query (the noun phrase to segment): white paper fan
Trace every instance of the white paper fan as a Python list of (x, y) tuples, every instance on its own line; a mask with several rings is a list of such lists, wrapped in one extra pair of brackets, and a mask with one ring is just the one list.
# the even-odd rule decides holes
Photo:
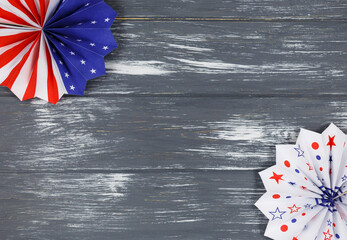
[(276, 165), (259, 173), (267, 191), (255, 204), (264, 214), (270, 220), (265, 232), (265, 236), (277, 240), (347, 240), (347, 160), (346, 135), (332, 123), (322, 134), (303, 129), (301, 129), (296, 145), (278, 145), (276, 148)]

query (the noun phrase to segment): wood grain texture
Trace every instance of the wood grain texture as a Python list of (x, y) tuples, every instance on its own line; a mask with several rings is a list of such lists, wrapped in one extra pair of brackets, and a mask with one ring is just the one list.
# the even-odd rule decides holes
[[(131, 174), (109, 173), (92, 173), (50, 174), (46, 173), (34, 174), (0, 174), (0, 183), (5, 187), (0, 188), (0, 233), (2, 239), (137, 239), (244, 239), (248, 238), (265, 239), (262, 234), (266, 220), (252, 203), (264, 193), (259, 178), (253, 171), (235, 171), (231, 173), (227, 171), (194, 171), (182, 173), (149, 171)], [(12, 181), (17, 181), (15, 186)]]
[(329, 20), (346, 19), (346, 13), (347, 3), (342, 0), (317, 0), (313, 1), (307, 0), (293, 0), (289, 1), (285, 0), (217, 0), (213, 1), (207, 0), (147, 0), (140, 1), (136, 0), (109, 0), (108, 3), (118, 10), (119, 17), (147, 17), (200, 18), (232, 18), (236, 20), (248, 19), (257, 20), (255, 19), (267, 20), (284, 19), (288, 20), (319, 19)]
[[(287, 23), (211, 22), (140, 22), (122, 23), (118, 22), (113, 30), (120, 47), (106, 58), (107, 76), (90, 81), (87, 87), (86, 97), (96, 97), (108, 95), (179, 95), (190, 96), (219, 95), (225, 96), (248, 95), (277, 96), (290, 95), (324, 95), (329, 94), (344, 95), (347, 89), (345, 82), (347, 69), (346, 60), (347, 40), (347, 22), (338, 23), (332, 22)], [(0, 88), (0, 96), (8, 96), (12, 95), (6, 88)]]
[(300, 127), (321, 132), (331, 121), (347, 132), (346, 61), (346, 2), (342, 0), (215, 0), (107, 0), (120, 16), (112, 29), (120, 47), (106, 58), (107, 76), (89, 82), (85, 97), (65, 97), (55, 106), (36, 100), (20, 103), (5, 87), (0, 89), (0, 239), (10, 240), (138, 239), (164, 240), (169, 239), (209, 240), (222, 239), (240, 240), (253, 239), (262, 240), (267, 220), (252, 204), (265, 192), (257, 172), (275, 163), (275, 144), (294, 143)]
[(274, 164), (274, 145), (281, 143), (294, 143), (300, 127), (318, 131), (332, 121), (343, 129), (347, 128), (346, 119), (347, 98), (337, 100), (332, 97), (302, 98), (268, 98), (246, 97), (237, 98), (223, 97), (131, 97), (65, 98), (57, 107), (38, 100), (19, 104), (15, 98), (2, 98), (1, 113), (6, 114), (6, 118), (2, 120), (0, 146), (1, 172), (38, 171), (63, 171), (126, 171), (156, 169), (180, 169), (259, 170)]

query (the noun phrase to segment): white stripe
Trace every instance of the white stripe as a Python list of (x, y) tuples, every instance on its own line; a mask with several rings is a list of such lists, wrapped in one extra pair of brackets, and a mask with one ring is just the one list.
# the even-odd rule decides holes
[(4, 67), (0, 68), (0, 85), (6, 79), (12, 70), (16, 67), (23, 57), (28, 51), (32, 45), (34, 43), (30, 43), (27, 47), (24, 48), (22, 52), (21, 52), (10, 62), (6, 65)]
[[(8, 25), (4, 23), (1, 23), (1, 22), (5, 20), (0, 20), (0, 28), (1, 27), (14, 29), (18, 29), (19, 31), (19, 29), (25, 31), (23, 30), (28, 31), (32, 31), (37, 29), (33, 29), (33, 28), (28, 26), (14, 25)], [(0, 32), (4, 30), (4, 28), (3, 30), (2, 28)]]
[(23, 100), (24, 95), (28, 86), (30, 79), (30, 77), (33, 71), (38, 55), (38, 41), (30, 53), (30, 54), (26, 62), (20, 72), (11, 89), (14, 94), (21, 100)]
[[(48, 47), (51, 57), (52, 61), (53, 73), (56, 79), (57, 84), (58, 88), (59, 95), (59, 99), (65, 94), (67, 94), (67, 91), (63, 82), (63, 80), (57, 64), (51, 52), (51, 48), (49, 47)], [(48, 42), (46, 38), (45, 36), (45, 38), (46, 42), (48, 46), (49, 46)]]
[(39, 68), (38, 69), (37, 79), (36, 92), (35, 97), (37, 97), (43, 100), (48, 101), (47, 79), (48, 75), (47, 62), (45, 50), (45, 41), (44, 34), (41, 35), (38, 63)]
[(38, 32), (34, 29), (30, 28), (25, 29), (21, 28), (12, 28), (12, 25), (11, 28), (8, 28), (8, 25), (7, 28), (1, 29), (0, 34), (1, 38), (3, 36), (15, 35), (17, 34), (30, 32), (30, 31), (34, 33), (34, 32)]
[[(31, 10), (30, 8), (24, 0), (20, 0), (24, 7), (32, 14), (35, 19), (36, 19), (34, 14)], [(38, 22), (38, 19), (37, 20)]]
[[(31, 25), (39, 28), (40, 26), (36, 23), (34, 22), (22, 12), (18, 9), (12, 5), (7, 1), (1, 1), (0, 6), (3, 9), (14, 14), (24, 20)], [(12, 23), (8, 21), (1, 18), (0, 17), (0, 22), (10, 23)]]
[(3, 47), (0, 47), (0, 55), (1, 55), (5, 52), (15, 47), (25, 41), (26, 40), (24, 40), (14, 43), (11, 44)]
[[(6, 36), (18, 34), (25, 32), (27, 32), (26, 30), (24, 31), (17, 29), (1, 29), (0, 34), (1, 37)], [(25, 39), (2, 47), (0, 47), (0, 55), (7, 51), (7, 50), (11, 49), (16, 46), (20, 44), (26, 40), (27, 39)], [(33, 32), (32, 29), (29, 31), (32, 31), (34, 35), (34, 30)]]
[(56, 10), (60, 2), (60, 0), (50, 0), (49, 2), (49, 6), (48, 6), (46, 15), (44, 23), (46, 23), (46, 21), (52, 17)]
[[(35, 1), (37, 8), (38, 12), (41, 18), (41, 16), (40, 5), (39, 0), (35, 0)], [(45, 6), (47, 6), (50, 0), (45, 0)]]

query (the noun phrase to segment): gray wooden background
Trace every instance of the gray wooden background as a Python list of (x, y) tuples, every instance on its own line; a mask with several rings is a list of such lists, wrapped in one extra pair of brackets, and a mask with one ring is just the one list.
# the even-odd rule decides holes
[(20, 102), (5, 88), (0, 88), (0, 239), (22, 240), (77, 239), (203, 239), (262, 240), (267, 221), (252, 204), (265, 192), (257, 172), (275, 163), (275, 144), (294, 142), (300, 127), (321, 132), (331, 121), (347, 132), (347, 59), (347, 2), (342, 0), (108, 0), (109, 4), (119, 12), (119, 18), (112, 29), (120, 47), (106, 58), (108, 75), (90, 82), (84, 97), (65, 97), (55, 106), (39, 100)]

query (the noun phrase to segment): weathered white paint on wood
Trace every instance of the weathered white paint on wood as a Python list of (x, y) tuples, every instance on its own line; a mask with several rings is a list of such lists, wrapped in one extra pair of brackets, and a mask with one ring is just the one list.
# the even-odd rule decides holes
[[(345, 60), (347, 45), (346, 23), (324, 22), (283, 23), (215, 22), (137, 22), (123, 24), (119, 22), (114, 31), (120, 47), (106, 58), (107, 76), (90, 81), (87, 86), (86, 97), (94, 97), (108, 95), (141, 95), (166, 94), (191, 96), (202, 95), (222, 95), (233, 96), (242, 94), (247, 95), (277, 96), (290, 95), (315, 95), (337, 94), (344, 95), (346, 91), (346, 67)], [(9, 96), (13, 95), (5, 88), (0, 88), (0, 96)]]
[(115, 9), (118, 9), (119, 17), (170, 17), (175, 18), (179, 17), (202, 18), (206, 17), (217, 18), (231, 18), (235, 20), (246, 19), (259, 19), (263, 20), (274, 19), (290, 21), (310, 19), (346, 19), (346, 13), (347, 3), (342, 0), (317, 0), (313, 1), (307, 0), (293, 0), (289, 1), (285, 0), (216, 0), (212, 1), (208, 0), (144, 0), (140, 1), (136, 0), (111, 0), (107, 2), (113, 5)]
[(251, 171), (204, 171), (172, 172), (144, 171), (133, 174), (105, 173), (58, 173), (0, 174), (0, 181), (4, 187), (0, 188), (1, 216), (0, 232), (3, 239), (122, 239), (243, 239), (255, 236), (259, 239), (266, 239), (262, 236), (263, 226), (266, 221), (262, 215), (253, 205), (254, 201), (261, 196), (264, 191), (258, 177)]
[(340, 98), (338, 103), (335, 96), (309, 98), (269, 97), (260, 98), (243, 96), (239, 97), (164, 97), (124, 97), (100, 96), (95, 98), (87, 97), (67, 97), (55, 106), (38, 100), (21, 103), (14, 97), (2, 97), (1, 113), (6, 117), (2, 119), (0, 145), (0, 171), (5, 172), (30, 171), (133, 171), (155, 169), (178, 169), (259, 170), (273, 164), (275, 145), (282, 143), (294, 143), (300, 127), (318, 131), (332, 121), (342, 128), (347, 127), (347, 115), (343, 113), (347, 107), (347, 98)]

